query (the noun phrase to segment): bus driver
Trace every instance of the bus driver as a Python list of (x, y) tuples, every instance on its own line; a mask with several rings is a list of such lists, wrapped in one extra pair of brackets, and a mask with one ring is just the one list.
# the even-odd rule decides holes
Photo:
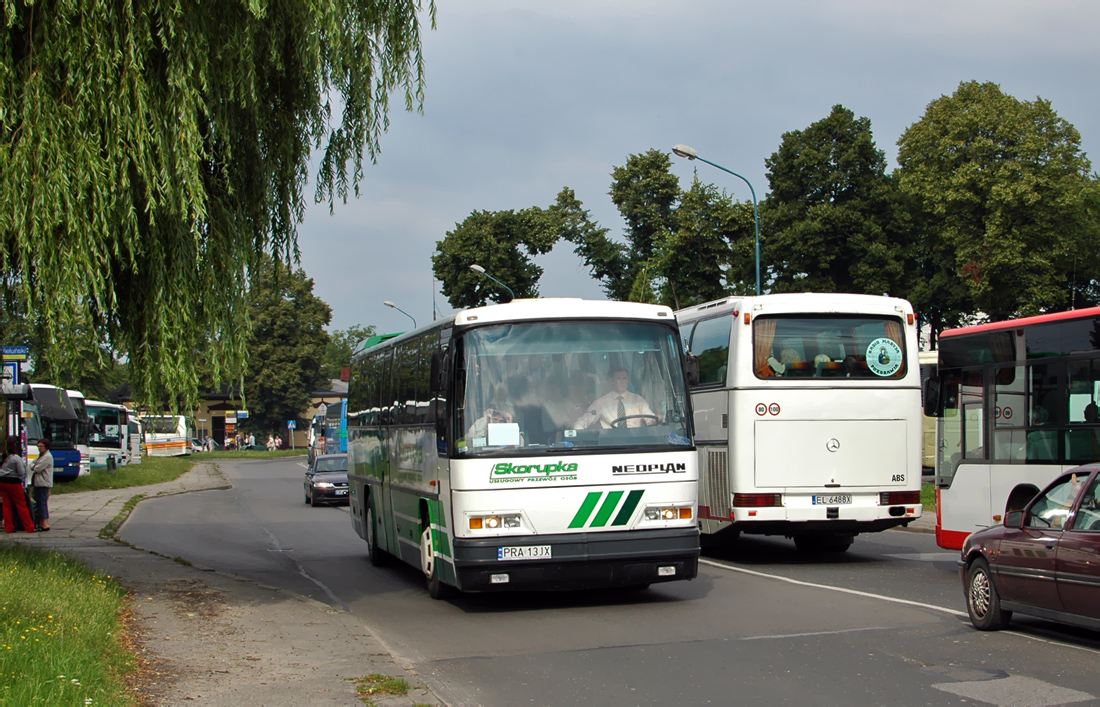
[(607, 429), (614, 427), (638, 427), (658, 424), (663, 421), (650, 407), (645, 398), (628, 390), (630, 382), (629, 373), (623, 367), (613, 367), (610, 372), (612, 391), (592, 402), (589, 408), (574, 424), (574, 428), (580, 430), (595, 426)]

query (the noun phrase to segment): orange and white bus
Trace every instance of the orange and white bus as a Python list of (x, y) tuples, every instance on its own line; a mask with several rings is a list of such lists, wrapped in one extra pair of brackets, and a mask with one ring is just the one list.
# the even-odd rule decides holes
[(182, 456), (191, 454), (191, 446), (188, 426), (186, 418), (181, 415), (147, 415), (142, 417), (146, 446), (146, 454), (151, 457), (164, 456)]

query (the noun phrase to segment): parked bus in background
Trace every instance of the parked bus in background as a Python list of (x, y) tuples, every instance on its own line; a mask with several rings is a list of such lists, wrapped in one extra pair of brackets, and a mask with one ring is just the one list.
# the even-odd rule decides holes
[(144, 453), (144, 443), (143, 424), (133, 411), (126, 409), (128, 421), (128, 464), (140, 464)]
[(325, 435), (324, 454), (347, 453), (347, 400), (343, 399), (328, 405), (325, 420)]
[[(38, 404), (32, 399), (0, 397), (0, 408), (4, 413), (4, 422), (0, 430), (0, 445), (6, 445), (6, 435), (14, 435), (20, 439), (24, 455), (27, 459), (28, 465), (39, 457), (37, 441), (44, 436)], [(9, 428), (9, 422), (14, 422), (15, 427)]]
[[(423, 570), (431, 596), (439, 599), (455, 587), (463, 591), (538, 590), (647, 585), (696, 577), (699, 548), (695, 517), (698, 482), (682, 353), (671, 309), (653, 305), (572, 299), (535, 299), (470, 309), (354, 354), (347, 407), (350, 503), (353, 528), (367, 542), (370, 560), (377, 565), (392, 556)], [(609, 390), (619, 391), (622, 408), (607, 402)]]
[(73, 401), (65, 389), (45, 384), (32, 384), (31, 387), (41, 420), (43, 435), (51, 441), (50, 451), (54, 460), (54, 478), (58, 481), (70, 481), (87, 472), (82, 462), (81, 451), (78, 446), (86, 428), (86, 419), (83, 406), (79, 407), (79, 416)]
[(79, 429), (77, 447), (81, 455), (81, 475), (90, 473), (91, 468), (89, 438), (89, 430), (90, 426), (87, 414), (85, 396), (79, 391), (70, 388), (67, 392), (72, 402), (74, 411), (77, 415)]
[(912, 307), (906, 300), (866, 295), (804, 293), (733, 297), (678, 311), (677, 315), (685, 347), (699, 360), (699, 381), (691, 390), (700, 468), (699, 516), (703, 533), (733, 540), (740, 533), (787, 536), (804, 551), (845, 551), (858, 533), (875, 532), (908, 523), (921, 515), (919, 447), (922, 441), (917, 331)]
[(87, 400), (86, 405), (90, 426), (89, 432), (90, 464), (92, 469), (113, 469), (128, 463), (130, 458), (128, 416), (125, 406), (101, 401)]
[(151, 457), (170, 456), (183, 456), (192, 454), (191, 442), (186, 419), (183, 415), (145, 415), (141, 419), (144, 428), (146, 449), (147, 455)]
[(938, 448), (936, 472), (937, 519), (936, 530), (937, 544), (946, 549), (960, 549), (967, 534), (1002, 521), (1005, 513), (1019, 509), (1059, 474), (1077, 465), (1100, 460), (1100, 308), (1090, 308), (948, 330), (939, 334), (939, 373), (925, 388), (925, 412), (938, 418)]
[[(922, 475), (934, 475), (936, 456), (937, 418), (922, 414), (923, 443), (922, 448)], [(927, 379), (936, 378), (938, 366), (938, 351), (921, 351), (919, 355), (920, 375), (922, 390), (922, 407), (924, 403), (923, 394)]]
[[(318, 413), (311, 418), (307, 438), (308, 445), (307, 460), (307, 467), (311, 468), (315, 457), (325, 453), (325, 414)], [(327, 403), (324, 407), (327, 409)]]

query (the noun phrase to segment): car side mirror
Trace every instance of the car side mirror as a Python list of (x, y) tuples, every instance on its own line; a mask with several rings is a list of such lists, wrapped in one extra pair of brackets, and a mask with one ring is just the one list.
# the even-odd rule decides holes
[(684, 371), (687, 383), (689, 387), (698, 385), (700, 378), (700, 365), (697, 357), (689, 352), (685, 355), (684, 367)]
[(1024, 526), (1025, 511), (1021, 510), (1007, 512), (1003, 523), (1005, 527), (1018, 529)]

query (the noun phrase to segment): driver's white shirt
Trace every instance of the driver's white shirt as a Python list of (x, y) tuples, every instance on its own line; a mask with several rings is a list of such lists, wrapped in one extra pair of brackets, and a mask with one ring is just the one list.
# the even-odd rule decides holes
[(589, 427), (611, 428), (613, 421), (619, 417), (618, 409), (619, 397), (623, 400), (626, 416), (639, 415), (650, 415), (654, 418), (641, 418), (635, 417), (626, 421), (626, 427), (638, 427), (651, 425), (655, 423), (655, 414), (644, 397), (628, 391), (620, 394), (613, 391), (593, 401), (584, 415), (574, 422), (574, 429), (585, 429)]

